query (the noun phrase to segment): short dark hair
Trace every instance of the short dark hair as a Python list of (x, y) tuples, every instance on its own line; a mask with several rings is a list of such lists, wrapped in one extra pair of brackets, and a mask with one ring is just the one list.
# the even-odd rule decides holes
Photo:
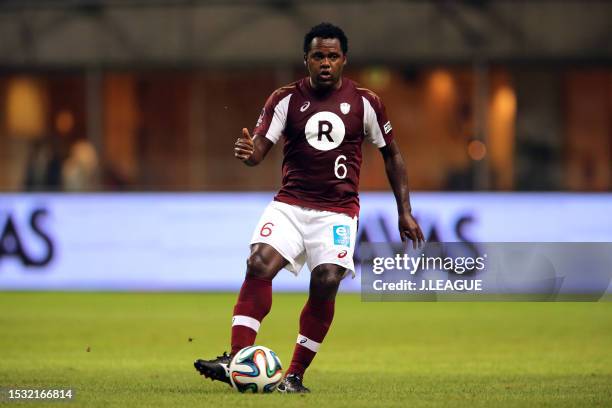
[(303, 48), (306, 55), (310, 50), (312, 40), (317, 37), (324, 39), (338, 39), (340, 43), (341, 47), (343, 53), (346, 54), (348, 50), (348, 40), (343, 30), (340, 28), (330, 23), (324, 22), (311, 28), (309, 32), (305, 35), (304, 40)]

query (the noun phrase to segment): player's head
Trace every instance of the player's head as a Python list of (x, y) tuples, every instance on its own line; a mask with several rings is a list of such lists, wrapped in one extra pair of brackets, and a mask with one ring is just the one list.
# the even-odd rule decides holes
[(348, 40), (342, 29), (329, 23), (321, 23), (311, 28), (304, 38), (304, 64), (308, 70), (312, 86), (320, 90), (330, 89), (339, 85), (342, 74), (343, 68), (347, 60), (346, 56), (348, 49)]

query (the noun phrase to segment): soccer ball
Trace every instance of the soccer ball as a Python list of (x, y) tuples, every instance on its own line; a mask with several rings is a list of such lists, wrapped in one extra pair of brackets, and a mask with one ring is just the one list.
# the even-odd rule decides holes
[(283, 375), (280, 360), (274, 352), (267, 347), (254, 345), (242, 349), (234, 356), (229, 365), (229, 370), (231, 385), (240, 392), (250, 391), (254, 393), (266, 393), (273, 392), (282, 379)]

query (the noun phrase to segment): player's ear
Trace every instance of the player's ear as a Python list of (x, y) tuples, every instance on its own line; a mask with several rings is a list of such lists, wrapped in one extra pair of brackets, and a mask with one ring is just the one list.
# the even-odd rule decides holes
[(307, 55), (305, 52), (303, 62), (306, 67), (307, 65)]

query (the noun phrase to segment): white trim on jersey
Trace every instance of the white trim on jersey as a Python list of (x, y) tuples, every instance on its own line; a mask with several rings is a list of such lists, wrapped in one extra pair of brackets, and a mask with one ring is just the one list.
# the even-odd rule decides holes
[(297, 338), (296, 343), (316, 353), (319, 349), (321, 345), (321, 343), (316, 342), (303, 335), (299, 334)]
[(260, 325), (260, 321), (259, 321), (254, 318), (248, 316), (240, 315), (235, 315), (232, 319), (232, 327), (237, 325), (244, 326), (248, 327), (252, 329), (256, 332), (258, 332)]
[(278, 103), (274, 108), (274, 113), (272, 119), (265, 137), (273, 143), (275, 144), (280, 138), (285, 128), (286, 122), (289, 103), (292, 94), (289, 94), (278, 102)]
[(364, 116), (363, 121), (364, 129), (364, 133), (368, 141), (369, 141), (379, 148), (385, 147), (386, 142), (383, 136), (383, 132), (379, 125), (377, 115), (375, 111), (370, 103), (366, 98), (362, 96), (364, 108)]

